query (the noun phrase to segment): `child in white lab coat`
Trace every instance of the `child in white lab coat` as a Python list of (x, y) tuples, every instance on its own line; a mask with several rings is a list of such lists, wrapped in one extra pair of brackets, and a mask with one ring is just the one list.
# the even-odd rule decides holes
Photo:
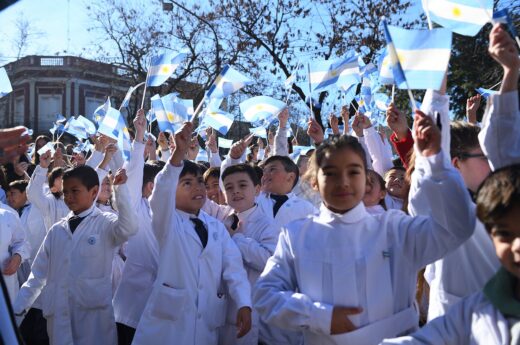
[(112, 306), (112, 261), (115, 248), (124, 242), (137, 231), (136, 215), (127, 203), (128, 191), (125, 184), (126, 178), (124, 170), (117, 171), (114, 180), (116, 199), (119, 212), (119, 218), (110, 213), (104, 213), (96, 207), (95, 202), (99, 188), (98, 172), (88, 166), (80, 166), (66, 171), (63, 176), (63, 184), (64, 200), (71, 211), (67, 217), (61, 220), (50, 229), (34, 260), (28, 281), (24, 283), (13, 306), (14, 314), (22, 318), (40, 294), (43, 288), (47, 287), (42, 299), (42, 312), (47, 321), (47, 330), (51, 344), (114, 344), (116, 340), (116, 330)]
[[(254, 289), (254, 303), (262, 318), (268, 322), (282, 328), (303, 330), (306, 344), (376, 344), (389, 335), (407, 334), (418, 327), (418, 317), (414, 302), (417, 271), (426, 264), (439, 258), (455, 248), (471, 235), (475, 220), (469, 207), (469, 197), (459, 175), (442, 156), (440, 134), (432, 119), (419, 112), (415, 115), (418, 158), (411, 185), (419, 189), (414, 198), (428, 197), (436, 201), (437, 208), (432, 209), (430, 217), (411, 217), (399, 211), (392, 210), (373, 216), (368, 213), (362, 201), (366, 185), (366, 158), (364, 150), (355, 137), (346, 136), (333, 139), (320, 145), (312, 158), (312, 168), (315, 172), (313, 185), (320, 192), (323, 202), (318, 215), (290, 223), (282, 230), (275, 253), (269, 260)], [(426, 196), (420, 193), (421, 185), (436, 184), (436, 191)]]
[(237, 337), (242, 337), (251, 329), (251, 290), (238, 248), (230, 237), (223, 224), (201, 210), (206, 198), (205, 186), (199, 166), (191, 161), (183, 160), (188, 150), (193, 126), (188, 121), (174, 137), (175, 148), (168, 163), (155, 179), (155, 185), (150, 202), (152, 213), (152, 227), (159, 245), (159, 264), (157, 278), (135, 333), (133, 344), (151, 344), (216, 345), (218, 341), (218, 328), (224, 325), (226, 317), (226, 307), (230, 297), (236, 305), (238, 310), (236, 317)]
[[(253, 286), (263, 270), (268, 259), (273, 253), (276, 245), (279, 232), (271, 218), (266, 216), (262, 210), (255, 202), (255, 198), (260, 191), (260, 181), (253, 167), (247, 164), (238, 164), (228, 168), (221, 174), (227, 203), (235, 212), (224, 222), (231, 237), (241, 252), (244, 265), (248, 275), (249, 283)], [(220, 331), (220, 343), (229, 345), (236, 344), (243, 344), (258, 345), (259, 324), (258, 315), (253, 309), (252, 327), (251, 331), (241, 339), (237, 339), (236, 318), (236, 305), (228, 305), (226, 325)]]

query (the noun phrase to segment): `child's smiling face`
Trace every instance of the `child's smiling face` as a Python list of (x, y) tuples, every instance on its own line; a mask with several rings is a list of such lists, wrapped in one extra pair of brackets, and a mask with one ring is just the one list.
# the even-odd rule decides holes
[(520, 279), (520, 204), (518, 203), (506, 214), (490, 229), (490, 233), (495, 249), (497, 255), (503, 267), (518, 279)]
[(358, 205), (365, 195), (366, 181), (366, 175), (364, 163), (362, 159), (357, 153), (350, 149), (346, 148), (329, 150), (325, 155), (318, 169), (316, 178), (313, 185), (319, 191), (324, 204), (330, 210), (337, 213), (344, 213)]

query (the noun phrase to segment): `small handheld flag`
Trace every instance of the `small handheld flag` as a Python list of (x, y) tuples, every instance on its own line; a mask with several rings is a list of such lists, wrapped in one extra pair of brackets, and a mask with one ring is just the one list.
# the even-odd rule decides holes
[(429, 0), (423, 5), (425, 12), (429, 13), (429, 18), (434, 22), (453, 32), (467, 36), (475, 36), (488, 21), (493, 10), (493, 0)]
[(277, 100), (271, 97), (265, 96), (258, 96), (247, 99), (240, 104), (240, 109), (245, 119), (249, 122), (257, 124), (262, 124), (269, 125), (276, 117), (286, 106), (285, 102)]
[(206, 95), (207, 98), (215, 98), (213, 97), (223, 98), (240, 89), (245, 86), (253, 83), (253, 81), (248, 78), (232, 68), (227, 64), (222, 70), (212, 85), (209, 89)]
[(159, 86), (165, 82), (172, 75), (186, 55), (185, 53), (180, 53), (176, 54), (172, 52), (165, 52), (165, 53), (152, 57), (150, 63), (147, 80), (146, 82), (146, 86)]

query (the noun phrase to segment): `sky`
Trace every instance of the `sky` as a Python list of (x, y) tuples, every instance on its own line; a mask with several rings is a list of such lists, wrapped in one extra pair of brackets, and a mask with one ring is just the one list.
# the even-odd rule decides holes
[[(12, 45), (12, 41), (16, 35), (17, 30), (15, 24), (17, 18), (21, 15), (30, 22), (34, 30), (42, 33), (41, 37), (34, 42), (26, 53), (32, 53), (41, 55), (46, 54), (52, 55), (61, 54), (68, 50), (70, 54), (76, 55), (81, 53), (83, 47), (90, 43), (91, 35), (87, 30), (89, 26), (89, 20), (86, 10), (86, 0), (21, 0), (0, 12), (0, 22), (4, 24), (0, 30), (0, 36), (7, 38), (0, 41), (0, 66), (16, 58), (17, 51)], [(70, 29), (70, 45), (67, 39), (67, 32), (68, 24)]]

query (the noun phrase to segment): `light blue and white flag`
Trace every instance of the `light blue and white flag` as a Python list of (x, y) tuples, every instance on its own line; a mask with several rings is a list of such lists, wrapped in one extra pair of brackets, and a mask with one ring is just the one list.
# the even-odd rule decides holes
[(375, 93), (373, 96), (374, 103), (375, 107), (381, 111), (386, 111), (391, 102), (391, 100), (389, 96), (383, 93)]
[(286, 79), (284, 83), (284, 87), (286, 91), (292, 88), (293, 85), (296, 81), (299, 69), (300, 69), (300, 64), (299, 61), (295, 69), (290, 76)]
[(64, 124), (60, 123), (54, 123), (53, 127), (48, 131), (54, 136), (55, 134), (58, 135), (64, 132), (64, 128), (65, 128)]
[(359, 76), (359, 72), (358, 55), (351, 55), (344, 58), (336, 60), (332, 60), (320, 61), (312, 63), (310, 77), (312, 91), (321, 91), (329, 87), (335, 85), (339, 80), (341, 76), (342, 79), (342, 85), (351, 84), (355, 83)]
[(5, 68), (1, 67), (3, 68), (0, 68), (0, 98), (1, 98), (8, 94), (13, 90)]
[(172, 93), (165, 96), (161, 97), (161, 100), (165, 110), (168, 118), (174, 126), (175, 130), (181, 127), (183, 122), (188, 121), (190, 117), (193, 113), (193, 104), (192, 100), (183, 100), (177, 97), (177, 93)]
[(501, 10), (497, 10), (497, 11), (493, 13), (493, 20), (496, 22), (501, 23), (506, 25), (511, 35), (514, 37), (518, 36), (515, 25), (514, 25), (512, 20), (507, 9), (503, 9)]
[(360, 90), (360, 94), (366, 105), (371, 105), (372, 101), (372, 96), (371, 81), (368, 77), (364, 77), (362, 81), (361, 87)]
[(159, 86), (165, 82), (174, 72), (180, 64), (187, 54), (182, 52), (177, 54), (172, 52), (166, 52), (151, 58), (150, 66), (148, 72), (146, 86)]
[(65, 117), (61, 114), (56, 114), (55, 117), (56, 117), (55, 122), (55, 124), (65, 124), (67, 121), (66, 117)]
[[(407, 88), (406, 81), (411, 89), (429, 89), (440, 90), (450, 58), (452, 35), (450, 31), (445, 29), (419, 30), (407, 30), (391, 26), (386, 27), (385, 23), (385, 34), (388, 43), (387, 50), (388, 55), (383, 59), (381, 69), (384, 70), (388, 64), (393, 67), (392, 72), (395, 83), (399, 88), (403, 89)], [(382, 83), (384, 78), (380, 78)]]
[(498, 93), (498, 91), (494, 90), (481, 88), (477, 88), (476, 91), (486, 99), (487, 99), (492, 95)]
[(151, 109), (147, 112), (146, 117), (146, 118), (149, 124), (150, 124), (155, 121), (156, 121), (156, 116), (154, 111), (152, 110), (154, 109)]
[(76, 119), (76, 121), (78, 121), (82, 123), (85, 129), (86, 133), (90, 136), (95, 134), (97, 130), (96, 131), (96, 127), (93, 122), (92, 122), (85, 117), (81, 115), (78, 115)]
[(107, 97), (107, 100), (94, 111), (92, 115), (92, 120), (93, 118), (94, 122), (99, 124), (103, 119), (111, 105), (110, 97)]
[(139, 84), (135, 86), (130, 86), (121, 104), (120, 109), (124, 107), (128, 107), (129, 105), (130, 100), (133, 93), (137, 88), (144, 84), (144, 82)]
[(262, 124), (264, 126), (268, 126), (287, 105), (282, 101), (266, 96), (258, 96), (247, 99), (240, 104), (240, 109), (245, 118), (247, 122), (258, 124)]
[(227, 148), (227, 149), (231, 148), (232, 144), (233, 144), (233, 140), (231, 139), (227, 139), (220, 137), (218, 139), (218, 147), (223, 148)]
[(176, 129), (174, 123), (174, 117), (173, 113), (169, 113), (166, 111), (161, 98), (159, 95), (154, 95), (151, 99), (151, 106), (156, 118), (158, 126), (161, 132), (165, 132), (174, 133)]
[(196, 162), (201, 161), (206, 162), (210, 161), (208, 159), (208, 155), (207, 151), (201, 148), (200, 148), (198, 153), (195, 159)]
[(79, 139), (84, 139), (88, 138), (89, 134), (87, 133), (86, 124), (81, 120), (71, 117), (64, 127), (64, 131), (69, 134)]
[(264, 138), (264, 139), (267, 138), (267, 132), (266, 128), (262, 127), (252, 127), (254, 128), (249, 128), (250, 133), (252, 133), (255, 135), (253, 136)]
[(210, 112), (206, 111), (202, 119), (202, 123), (220, 132), (221, 134), (226, 135), (228, 132), (234, 121), (233, 119), (233, 115), (225, 112), (221, 110), (214, 112)]
[(342, 100), (342, 105), (350, 105), (356, 95), (357, 88), (357, 84), (353, 84), (355, 85), (352, 85), (347, 89), (346, 90), (342, 88), (341, 89), (343, 101)]
[(467, 36), (475, 36), (488, 21), (493, 12), (493, 0), (425, 0), (423, 4), (425, 12), (429, 11), (429, 15), (432, 21), (453, 32)]
[(113, 139), (118, 140), (119, 134), (122, 129), (122, 125), (124, 124), (124, 120), (120, 112), (116, 109), (110, 107), (107, 112), (105, 116), (100, 124), (97, 132), (101, 134), (105, 135)]
[(223, 98), (240, 89), (245, 86), (253, 83), (253, 81), (248, 78), (232, 68), (227, 64), (222, 70), (212, 85), (209, 89), (207, 93), (207, 98)]
[(219, 111), (224, 98), (214, 97), (212, 98), (207, 98), (206, 112), (207, 111), (214, 112)]
[(40, 156), (44, 154), (49, 151), (50, 151), (51, 156), (54, 156), (56, 149), (55, 151), (54, 145), (52, 142), (48, 142), (47, 144), (40, 148), (37, 152)]
[(127, 127), (122, 116), (120, 118), (122, 122), (120, 125), (122, 128), (119, 133), (117, 143), (118, 149), (121, 150), (123, 157), (125, 161), (129, 161), (130, 160), (131, 148), (131, 138)]

